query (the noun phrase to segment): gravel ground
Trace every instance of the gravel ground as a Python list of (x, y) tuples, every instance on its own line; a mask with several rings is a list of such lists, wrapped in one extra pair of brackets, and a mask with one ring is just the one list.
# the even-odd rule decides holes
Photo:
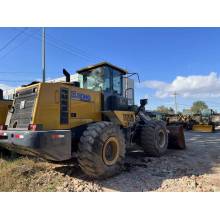
[(88, 192), (107, 191), (164, 191), (172, 192), (183, 191), (220, 191), (220, 132), (212, 133), (201, 133), (185, 132), (187, 148), (186, 150), (168, 150), (167, 154), (160, 158), (147, 157), (141, 152), (131, 152), (127, 157), (124, 171), (119, 175), (112, 178), (100, 181), (95, 181), (90, 179), (83, 174), (76, 163), (70, 164), (56, 164), (42, 161), (37, 159), (21, 158), (9, 165), (7, 160), (3, 159), (0, 160), (0, 171), (4, 169), (4, 172), (0, 172), (0, 191), (77, 191), (81, 192), (84, 191)]
[(120, 175), (111, 179), (104, 181), (103, 184), (106, 187), (105, 190), (127, 191), (166, 191), (170, 192), (185, 191), (207, 191), (220, 191), (220, 137), (218, 132), (212, 134), (208, 133), (199, 133), (187, 132), (185, 133), (187, 148), (186, 150), (169, 150), (167, 154), (160, 158), (154, 158), (144, 157), (144, 155), (140, 153), (132, 154), (128, 157), (127, 167), (127, 171)]

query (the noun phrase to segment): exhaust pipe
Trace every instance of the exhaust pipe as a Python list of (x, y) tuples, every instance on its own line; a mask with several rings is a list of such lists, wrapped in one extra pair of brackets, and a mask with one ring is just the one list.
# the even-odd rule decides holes
[(69, 72), (65, 69), (63, 69), (63, 73), (66, 78), (66, 82), (70, 82), (70, 76)]

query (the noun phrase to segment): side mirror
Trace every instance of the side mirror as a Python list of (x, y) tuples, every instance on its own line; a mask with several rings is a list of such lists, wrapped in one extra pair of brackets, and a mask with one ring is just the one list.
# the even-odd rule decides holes
[(143, 107), (148, 103), (148, 99), (141, 99), (140, 102), (140, 106)]

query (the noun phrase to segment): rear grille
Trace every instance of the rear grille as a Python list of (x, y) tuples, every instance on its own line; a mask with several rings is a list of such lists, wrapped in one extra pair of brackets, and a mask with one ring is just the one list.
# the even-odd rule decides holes
[(68, 107), (69, 93), (68, 89), (62, 88), (60, 91), (60, 123), (63, 124), (67, 124), (69, 123), (68, 114), (69, 110), (68, 112)]
[(12, 114), (9, 126), (9, 128), (28, 128), (28, 126), (30, 123), (32, 119), (32, 114), (35, 101), (37, 93), (32, 90), (27, 90), (27, 91), (22, 93), (17, 97), (15, 98), (14, 109), (14, 113)]

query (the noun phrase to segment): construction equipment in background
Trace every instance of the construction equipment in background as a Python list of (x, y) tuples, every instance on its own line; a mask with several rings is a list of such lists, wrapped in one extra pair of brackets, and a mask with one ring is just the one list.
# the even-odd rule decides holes
[(213, 113), (215, 114), (211, 115), (211, 121), (215, 126), (216, 127), (220, 126), (220, 114), (215, 112)]
[(193, 131), (200, 132), (214, 132), (218, 121), (219, 115), (215, 113), (212, 109), (203, 109), (200, 114), (197, 114), (193, 115), (193, 119), (195, 122), (192, 128)]
[(166, 114), (166, 121), (168, 125), (182, 125), (183, 127), (184, 122), (183, 120), (183, 116), (180, 114)]
[[(123, 81), (124, 77), (128, 77), (129, 73), (125, 70), (109, 63), (103, 62), (77, 71), (83, 77), (83, 88), (79, 88), (79, 82), (70, 83), (70, 75), (65, 69), (63, 72), (66, 78), (66, 82), (46, 83), (32, 83), (16, 90), (15, 97), (12, 108), (8, 113), (5, 130), (0, 130), (0, 144), (12, 151), (26, 155), (33, 155), (55, 161), (64, 161), (76, 157), (81, 168), (87, 175), (96, 178), (105, 178), (114, 175), (122, 170), (125, 156), (125, 152), (130, 150), (136, 147), (142, 150), (149, 156), (161, 156), (166, 152), (169, 142), (173, 145), (174, 142), (176, 147), (181, 149), (185, 148), (185, 142), (183, 130), (178, 126), (167, 132), (166, 122), (153, 120), (145, 114), (146, 99), (140, 100), (140, 105), (138, 108), (133, 105), (128, 104), (127, 92), (123, 96)], [(130, 88), (131, 91), (134, 95), (134, 89)], [(175, 142), (170, 141), (171, 138), (175, 139)]]
[(146, 114), (154, 120), (162, 120), (166, 122), (167, 126), (181, 126), (185, 129), (188, 130), (192, 130), (192, 127), (194, 123), (192, 117), (189, 115), (175, 114), (171, 114), (163, 113), (155, 111), (146, 111)]
[(171, 126), (182, 125), (182, 127), (186, 130), (191, 130), (201, 132), (213, 132), (215, 131), (215, 127), (220, 125), (220, 114), (217, 113), (211, 109), (206, 109), (201, 112), (202, 113), (196, 114), (185, 114), (187, 115), (181, 114), (170, 114), (162, 113), (154, 111), (146, 111), (146, 114), (150, 117), (155, 120), (161, 120), (166, 121), (167, 125), (167, 126)]
[(180, 114), (176, 115), (167, 115), (166, 120), (168, 125), (182, 125), (185, 130), (192, 130), (192, 128), (195, 122), (192, 117), (191, 115), (187, 115)]
[(213, 125), (201, 124), (197, 124), (193, 125), (192, 131), (199, 132), (214, 132), (215, 130)]
[(156, 111), (151, 111), (147, 110), (146, 109), (145, 114), (151, 118), (151, 119), (155, 120), (159, 120), (166, 121), (167, 114)]

